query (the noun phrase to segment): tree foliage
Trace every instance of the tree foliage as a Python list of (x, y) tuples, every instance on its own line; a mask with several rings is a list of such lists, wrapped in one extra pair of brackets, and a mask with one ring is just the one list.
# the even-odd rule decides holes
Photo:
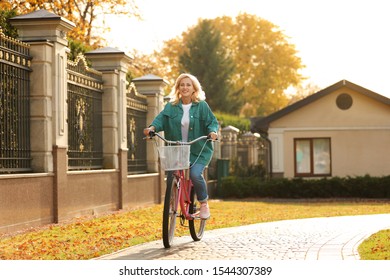
[(228, 45), (236, 66), (236, 73), (234, 81), (237, 88), (243, 88), (243, 97), (246, 102), (242, 112), (247, 116), (262, 115), (266, 115), (278, 110), (286, 106), (288, 102), (288, 98), (284, 92), (288, 87), (297, 85), (301, 82), (302, 78), (299, 71), (303, 66), (300, 59), (297, 55), (294, 45), (289, 43), (285, 35), (281, 32), (277, 26), (268, 21), (254, 15), (246, 14), (240, 14), (234, 19), (225, 16), (216, 19), (216, 24), (218, 25), (226, 44)]
[(74, 40), (81, 42), (89, 46), (98, 47), (102, 45), (103, 39), (101, 36), (104, 31), (108, 29), (101, 20), (103, 16), (109, 14), (126, 15), (132, 17), (140, 17), (137, 6), (133, 0), (53, 0), (49, 1), (45, 0), (4, 0), (0, 2), (0, 10), (10, 10), (14, 11), (18, 14), (26, 14), (41, 9), (45, 9), (76, 23), (76, 27), (67, 35)]
[[(226, 52), (226, 56), (230, 57), (233, 61), (234, 71), (231, 77), (232, 92), (238, 92), (245, 103), (240, 110), (242, 116), (264, 116), (283, 108), (289, 103), (289, 97), (284, 93), (290, 86), (298, 86), (303, 79), (300, 70), (305, 67), (298, 56), (294, 45), (289, 42), (285, 34), (275, 25), (268, 21), (253, 15), (243, 13), (234, 18), (225, 16), (211, 20), (214, 27), (219, 31), (222, 44)], [(180, 69), (180, 63), (179, 59), (188, 48), (192, 32), (197, 26), (190, 28), (177, 37), (165, 42), (161, 50), (153, 54), (154, 61), (149, 64), (155, 72), (173, 83), (174, 79), (178, 74)]]
[(227, 56), (226, 51), (221, 43), (220, 31), (215, 29), (211, 20), (201, 20), (195, 28), (190, 31), (183, 53), (179, 57), (179, 65), (181, 72), (188, 72), (193, 74), (199, 79), (206, 94), (209, 105), (215, 110), (223, 112), (228, 112), (237, 111), (237, 99), (232, 98), (233, 94), (230, 79), (234, 70), (233, 60)]
[(130, 69), (132, 77), (137, 77), (152, 73), (158, 76), (165, 78), (172, 87), (180, 71), (179, 60), (180, 55), (183, 53), (185, 46), (183, 42), (183, 37), (186, 33), (181, 34), (183, 35), (168, 40), (164, 42), (164, 46), (159, 50), (155, 50), (152, 55), (140, 53), (141, 52), (133, 51), (134, 60)]
[(69, 59), (75, 61), (78, 55), (80, 54), (84, 54), (89, 51), (93, 50), (93, 48), (77, 40), (69, 39), (69, 46), (70, 52), (68, 56)]
[(318, 86), (312, 83), (309, 83), (305, 85), (300, 85), (296, 87), (295, 86), (295, 91), (290, 97), (288, 106), (307, 97), (321, 90), (322, 89)]
[(239, 129), (241, 133), (245, 133), (250, 131), (250, 122), (249, 118), (245, 118), (237, 116), (237, 115), (215, 111), (214, 113), (220, 124), (221, 128), (223, 128), (229, 125)]
[(9, 19), (17, 15), (15, 11), (11, 10), (1, 10), (0, 8), (0, 28), (3, 34), (10, 37), (15, 38), (17, 37), (17, 30), (9, 23)]

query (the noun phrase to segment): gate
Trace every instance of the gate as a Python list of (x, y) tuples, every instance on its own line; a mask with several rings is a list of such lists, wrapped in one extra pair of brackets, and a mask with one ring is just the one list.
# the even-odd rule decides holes
[(102, 74), (95, 70), (89, 68), (84, 57), (79, 55), (74, 62), (69, 60), (67, 65), (68, 83), (68, 153), (68, 162), (69, 170), (84, 170), (99, 169), (103, 168), (102, 126), (102, 99), (103, 87)]
[(143, 130), (146, 126), (147, 102), (146, 97), (138, 93), (133, 83), (131, 83), (127, 91), (127, 133), (128, 161), (128, 174), (146, 173), (147, 169), (146, 158), (146, 140), (143, 139)]
[(29, 92), (30, 82), (29, 75), (31, 71), (31, 57), (29, 53), (30, 45), (4, 35), (0, 28), (0, 173), (4, 174), (8, 173), (31, 172), (30, 131), (30, 109)]

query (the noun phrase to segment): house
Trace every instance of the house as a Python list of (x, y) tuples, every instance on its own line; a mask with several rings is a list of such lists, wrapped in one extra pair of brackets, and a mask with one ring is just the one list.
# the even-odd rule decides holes
[(368, 175), (373, 176), (385, 176), (390, 174), (390, 99), (346, 80), (342, 80), (291, 105), (266, 117), (259, 117), (251, 119), (251, 131), (265, 137), (268, 143), (269, 159), (269, 171), (272, 177), (283, 177), (287, 178), (300, 177), (351, 177)]

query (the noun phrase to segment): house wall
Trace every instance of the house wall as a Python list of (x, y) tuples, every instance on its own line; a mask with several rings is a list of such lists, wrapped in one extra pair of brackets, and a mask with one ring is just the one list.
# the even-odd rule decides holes
[[(390, 174), (390, 151), (388, 147), (390, 142), (390, 110), (389, 106), (359, 93), (346, 88), (342, 88), (321, 98), (271, 123), (269, 131), (269, 137), (272, 143), (273, 169), (274, 174), (281, 174), (285, 177), (294, 177), (294, 138), (304, 138), (327, 137), (331, 138), (331, 146), (332, 176), (360, 176), (368, 174), (372, 176), (382, 176)], [(347, 110), (341, 110), (336, 105), (336, 97), (342, 93), (349, 93), (353, 99), (353, 106)]]

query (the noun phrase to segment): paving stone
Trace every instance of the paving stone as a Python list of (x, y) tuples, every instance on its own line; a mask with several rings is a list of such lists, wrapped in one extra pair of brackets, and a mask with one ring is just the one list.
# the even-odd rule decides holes
[(184, 260), (205, 260), (209, 259), (222, 260), (232, 259), (231, 260), (244, 259), (253, 260), (257, 259), (270, 260), (355, 260), (359, 259), (357, 249), (361, 242), (372, 234), (383, 229), (390, 229), (390, 214), (381, 214), (377, 215), (368, 215), (333, 217), (281, 221), (207, 231), (201, 241), (195, 242), (188, 236), (176, 238), (172, 248), (167, 249), (163, 248), (162, 241), (156, 241), (131, 247), (96, 259), (149, 260), (173, 260), (177, 259)]

